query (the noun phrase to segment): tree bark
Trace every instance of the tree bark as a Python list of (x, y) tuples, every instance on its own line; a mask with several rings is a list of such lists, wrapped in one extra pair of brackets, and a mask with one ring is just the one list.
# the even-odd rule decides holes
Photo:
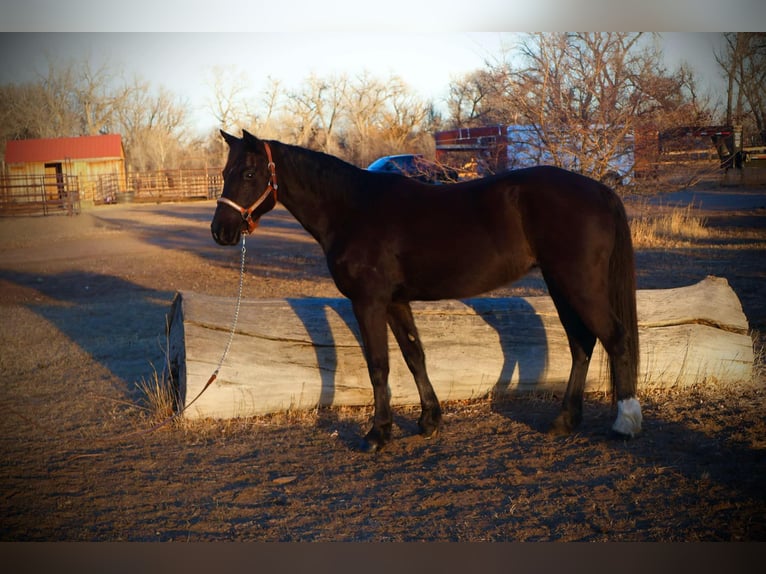
[[(332, 405), (366, 405), (372, 402), (372, 392), (350, 303), (345, 299), (299, 299), (242, 300), (238, 326), (228, 355), (216, 380), (184, 415), (190, 418), (208, 417), (229, 418)], [(425, 348), (429, 373), (440, 400), (458, 400), (533, 391), (564, 393), (571, 362), (566, 336), (549, 296), (520, 298), (488, 298), (413, 304), (414, 315)], [(752, 381), (753, 349), (747, 321), (738, 298), (725, 279), (709, 277), (698, 284), (675, 289), (639, 291), (637, 295), (640, 345), (639, 390), (675, 388), (699, 384), (740, 384)], [(185, 292), (178, 293), (171, 309), (168, 329), (170, 366), (185, 406), (200, 392), (216, 368), (228, 340), (236, 300)], [(420, 404), (415, 385), (393, 338), (389, 335), (392, 404)], [(598, 343), (585, 386), (587, 391), (608, 391), (608, 368), (603, 350)]]

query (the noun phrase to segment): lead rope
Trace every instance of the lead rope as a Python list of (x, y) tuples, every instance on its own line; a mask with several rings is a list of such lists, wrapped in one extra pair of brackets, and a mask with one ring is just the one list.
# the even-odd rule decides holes
[[(196, 395), (192, 401), (188, 403), (180, 410), (170, 415), (160, 422), (148, 429), (121, 434), (106, 440), (108, 442), (120, 440), (127, 438), (146, 435), (154, 432), (165, 426), (182, 415), (192, 404), (198, 400), (205, 391), (216, 379), (220, 370), (223, 365), (231, 347), (237, 326), (243, 293), (246, 250), (246, 233), (242, 233), (242, 240), (240, 270), (238, 293), (234, 316), (228, 340), (222, 355), (218, 363), (216, 368), (200, 392)], [(69, 457), (73, 459), (98, 455), (85, 454)]]
[(238, 292), (233, 321), (226, 346), (216, 368), (200, 392), (195, 396), (193, 400), (185, 405), (183, 409), (173, 415), (167, 422), (183, 414), (205, 391), (216, 379), (220, 370), (223, 365), (231, 347), (236, 330), (239, 316), (243, 292), (246, 251), (246, 239), (247, 233), (242, 233), (241, 256), (239, 280)]
[(229, 338), (220, 360), (212, 376), (213, 380), (221, 369), (231, 347), (237, 326), (243, 293), (246, 253), (246, 239), (247, 233), (242, 233), (241, 256), (239, 280), (237, 300)]

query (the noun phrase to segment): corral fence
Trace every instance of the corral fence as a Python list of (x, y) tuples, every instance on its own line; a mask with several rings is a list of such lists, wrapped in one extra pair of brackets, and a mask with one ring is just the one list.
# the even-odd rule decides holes
[(7, 176), (0, 177), (0, 215), (46, 215), (59, 214), (74, 215), (79, 214), (81, 208), (79, 182), (77, 177), (63, 174), (39, 175)]
[(197, 169), (178, 169), (157, 171), (104, 174), (90, 176), (61, 174), (51, 175), (0, 175), (0, 215), (49, 215), (57, 213), (76, 214), (80, 212), (81, 200), (96, 205), (137, 202), (150, 203), (212, 199), (220, 194), (223, 183), (220, 169), (201, 168)]
[(177, 169), (142, 172), (128, 172), (126, 177), (116, 174), (102, 175), (92, 178), (86, 178), (82, 185), (88, 189), (83, 196), (96, 204), (127, 203), (132, 202), (157, 203), (173, 201), (186, 201), (216, 198), (220, 193), (223, 183), (220, 169), (202, 168), (198, 169)]
[[(182, 201), (208, 199), (213, 199), (220, 194), (223, 184), (221, 169), (180, 169), (145, 172), (135, 172), (127, 174), (127, 188), (123, 197), (124, 201), (147, 202)], [(113, 189), (113, 184), (104, 186), (105, 191)]]

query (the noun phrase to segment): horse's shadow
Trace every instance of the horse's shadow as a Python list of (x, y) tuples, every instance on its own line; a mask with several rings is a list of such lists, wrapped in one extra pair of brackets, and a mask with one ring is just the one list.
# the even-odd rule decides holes
[(497, 333), (503, 357), (503, 364), (490, 395), (494, 405), (507, 399), (516, 387), (534, 390), (539, 381), (544, 378), (547, 367), (548, 343), (544, 323), (535, 309), (528, 301), (520, 297), (510, 298), (483, 298), (469, 299), (462, 301), (487, 323)]
[[(545, 329), (541, 319), (533, 307), (524, 298), (514, 298), (491, 299), (482, 298), (462, 300), (465, 305), (497, 332), (503, 359), (499, 372), (492, 372), (489, 376), (496, 379), (489, 394), (492, 399), (493, 411), (506, 412), (503, 407), (516, 384), (532, 389), (544, 375), (547, 364), (547, 346)], [(305, 328), (313, 345), (320, 377), (321, 387), (318, 403), (319, 409), (325, 409), (325, 420), (329, 416), (336, 397), (338, 366), (338, 355), (328, 314), (332, 313), (340, 318), (355, 338), (361, 350), (362, 337), (349, 300), (338, 298), (287, 298), (288, 303)], [(396, 423), (403, 432), (415, 434), (418, 430), (416, 422), (406, 417), (396, 415)], [(426, 347), (427, 362), (429, 353)]]
[(338, 368), (338, 356), (336, 348), (336, 344), (328, 314), (332, 312), (341, 318), (353, 335), (361, 349), (362, 343), (361, 334), (349, 301), (345, 299), (331, 298), (288, 298), (287, 301), (295, 315), (300, 319), (310, 338), (316, 355), (318, 369), (320, 373), (321, 389), (318, 403), (319, 407), (328, 407), (332, 405), (335, 399), (336, 375)]

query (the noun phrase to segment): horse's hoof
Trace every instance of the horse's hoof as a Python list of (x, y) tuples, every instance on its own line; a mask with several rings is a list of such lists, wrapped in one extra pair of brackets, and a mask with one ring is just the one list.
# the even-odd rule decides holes
[(612, 440), (619, 441), (629, 441), (636, 438), (641, 435), (640, 431), (632, 433), (624, 433), (611, 427), (608, 432), (608, 438)]
[(553, 422), (546, 433), (552, 437), (560, 437), (570, 435), (574, 430), (577, 425), (572, 421), (570, 416), (562, 412)]
[(360, 451), (367, 454), (373, 454), (379, 451), (383, 447), (376, 442), (371, 441), (364, 437), (361, 442), (360, 447)]
[(549, 427), (546, 434), (551, 437), (555, 438), (562, 437), (569, 435), (572, 431), (572, 429), (565, 425), (561, 424), (557, 424), (558, 420)]
[(439, 427), (436, 427), (427, 432), (425, 431), (421, 432), (421, 436), (426, 440), (430, 440), (438, 438), (440, 432)]
[(371, 429), (363, 439), (360, 448), (361, 451), (367, 453), (373, 453), (377, 452), (383, 448), (387, 442), (391, 439), (375, 429)]
[(632, 438), (640, 433), (643, 419), (639, 401), (634, 397), (627, 399), (618, 401), (618, 415), (612, 427), (612, 431), (617, 434), (628, 438)]
[(423, 415), (418, 422), (421, 436), (426, 439), (433, 439), (439, 436), (441, 417), (439, 414), (436, 418)]
[(580, 423), (581, 417), (573, 416), (565, 411), (560, 413), (553, 422), (548, 430), (548, 435), (555, 437), (571, 435)]

